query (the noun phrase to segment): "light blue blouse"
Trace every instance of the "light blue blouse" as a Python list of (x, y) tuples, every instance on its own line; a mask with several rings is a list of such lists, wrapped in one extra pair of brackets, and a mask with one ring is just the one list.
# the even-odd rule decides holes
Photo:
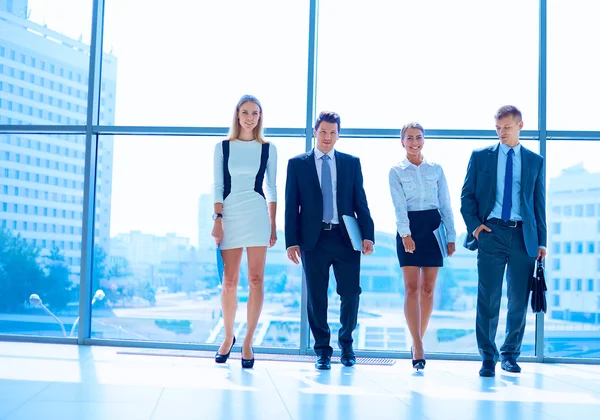
[(448, 185), (442, 167), (438, 164), (424, 160), (418, 167), (404, 158), (404, 161), (392, 167), (389, 173), (389, 183), (396, 216), (397, 232), (401, 235), (411, 233), (409, 226), (408, 212), (438, 209), (445, 227), (448, 242), (456, 242), (456, 235)]

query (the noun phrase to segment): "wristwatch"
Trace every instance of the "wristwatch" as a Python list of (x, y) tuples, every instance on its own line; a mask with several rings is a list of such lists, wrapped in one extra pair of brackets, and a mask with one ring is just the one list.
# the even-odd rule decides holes
[(223, 214), (221, 213), (214, 213), (212, 216), (212, 218), (215, 222), (217, 218), (223, 218)]
[(406, 238), (412, 236), (409, 234), (405, 234), (401, 235), (401, 238)]

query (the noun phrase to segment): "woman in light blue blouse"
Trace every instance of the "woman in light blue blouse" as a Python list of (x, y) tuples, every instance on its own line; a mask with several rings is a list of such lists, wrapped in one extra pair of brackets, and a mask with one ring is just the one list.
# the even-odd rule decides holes
[[(433, 295), (439, 267), (444, 265), (440, 246), (446, 246), (448, 255), (454, 254), (456, 235), (447, 182), (440, 164), (425, 161), (422, 151), (424, 144), (424, 129), (420, 124), (414, 122), (404, 125), (401, 131), (402, 145), (406, 151), (406, 158), (399, 164), (391, 168), (389, 175), (390, 190), (395, 208), (397, 231), (397, 252), (405, 283), (405, 297), (404, 310), (407, 324), (413, 340), (411, 349), (413, 367), (418, 370), (425, 367), (423, 339), (433, 308)], [(438, 228), (445, 229), (447, 244), (440, 245), (434, 233)]]

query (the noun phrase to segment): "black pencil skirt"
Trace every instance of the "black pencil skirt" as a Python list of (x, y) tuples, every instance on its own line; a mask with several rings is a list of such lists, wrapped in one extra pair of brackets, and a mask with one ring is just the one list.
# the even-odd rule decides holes
[(436, 208), (431, 210), (417, 211), (409, 211), (408, 214), (411, 236), (415, 243), (415, 251), (412, 253), (405, 252), (402, 238), (397, 233), (397, 253), (399, 262), (401, 267), (407, 266), (426, 267), (443, 267), (443, 258), (436, 238), (433, 232), (440, 226), (441, 218), (439, 211)]

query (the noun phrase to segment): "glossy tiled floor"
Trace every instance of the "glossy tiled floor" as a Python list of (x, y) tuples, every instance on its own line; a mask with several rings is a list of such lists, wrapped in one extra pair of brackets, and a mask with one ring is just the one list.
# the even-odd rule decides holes
[(600, 366), (532, 364), (522, 363), (522, 374), (506, 374), (498, 368), (496, 378), (481, 378), (477, 375), (479, 363), (429, 360), (425, 373), (413, 374), (409, 360), (400, 360), (393, 366), (360, 366), (345, 368), (338, 364), (327, 372), (316, 371), (311, 363), (259, 362), (253, 370), (242, 370), (237, 359), (226, 365), (216, 365), (210, 359), (120, 355), (115, 348), (0, 342), (0, 420), (76, 420), (95, 419), (126, 420), (242, 419), (246, 420), (323, 419), (462, 419), (502, 420), (537, 419), (600, 419)]

